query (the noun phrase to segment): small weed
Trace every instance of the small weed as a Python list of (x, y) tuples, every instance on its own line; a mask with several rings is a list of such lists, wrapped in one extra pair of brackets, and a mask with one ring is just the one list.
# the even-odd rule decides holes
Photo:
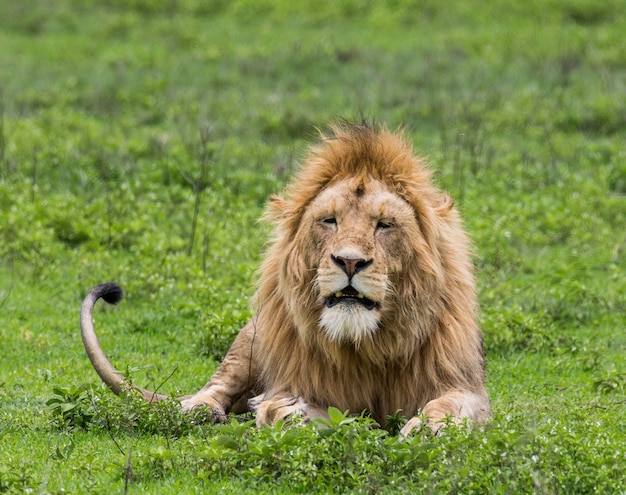
[(53, 417), (53, 423), (56, 427), (66, 429), (72, 429), (76, 428), (87, 429), (91, 424), (95, 414), (92, 399), (91, 390), (92, 386), (88, 384), (68, 387), (61, 387), (57, 386), (53, 387), (53, 396), (46, 403), (49, 411)]
[(213, 313), (205, 316), (208, 320), (206, 327), (203, 330), (196, 344), (196, 348), (199, 355), (212, 358), (217, 361), (221, 361), (228, 350), (238, 332), (247, 322), (250, 316), (248, 311), (227, 301), (224, 305)]
[(28, 493), (27, 490), (33, 490), (30, 488), (33, 484), (34, 479), (33, 474), (30, 469), (26, 467), (22, 467), (15, 469), (10, 469), (0, 464), (0, 493)]
[(620, 164), (616, 164), (610, 171), (608, 187), (611, 192), (617, 194), (626, 195), (626, 161)]
[(626, 395), (626, 373), (619, 373), (612, 370), (605, 373), (604, 377), (598, 378), (594, 381), (594, 387), (599, 391), (605, 394), (618, 394), (623, 396)]
[(578, 0), (568, 3), (564, 10), (564, 16), (568, 19), (578, 24), (587, 25), (600, 23), (611, 18), (615, 5), (612, 5), (612, 2), (608, 2), (600, 4), (586, 0)]

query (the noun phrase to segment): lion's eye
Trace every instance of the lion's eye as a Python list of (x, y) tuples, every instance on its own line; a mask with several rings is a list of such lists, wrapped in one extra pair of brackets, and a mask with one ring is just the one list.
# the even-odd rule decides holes
[(329, 225), (335, 225), (337, 222), (336, 218), (334, 216), (330, 216), (321, 219), (322, 223)]
[(385, 230), (389, 229), (393, 227), (393, 223), (389, 221), (381, 220), (380, 219), (377, 223), (376, 228), (378, 230)]

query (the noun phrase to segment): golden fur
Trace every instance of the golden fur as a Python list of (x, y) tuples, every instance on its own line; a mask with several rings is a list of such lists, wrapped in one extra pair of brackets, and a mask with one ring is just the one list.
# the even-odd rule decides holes
[[(309, 418), (323, 416), (329, 406), (358, 413), (367, 410), (380, 424), (399, 410), (410, 417), (424, 413), (433, 429), (447, 416), (483, 421), (491, 415), (485, 386), (482, 338), (476, 321), (477, 305), (469, 242), (451, 199), (433, 186), (429, 172), (402, 135), (366, 125), (343, 124), (332, 127), (332, 134), (322, 136), (321, 144), (312, 148), (299, 175), (285, 190), (285, 198), (272, 197), (266, 216), (276, 224), (274, 236), (260, 273), (257, 314), (238, 336), (218, 371), (201, 391), (181, 403), (185, 411), (204, 404), (220, 416), (233, 408), (239, 409), (247, 394), (260, 394), (248, 403), (257, 411), (258, 423), (272, 422), (297, 412)], [(405, 426), (404, 434), (421, 424), (416, 417)]]

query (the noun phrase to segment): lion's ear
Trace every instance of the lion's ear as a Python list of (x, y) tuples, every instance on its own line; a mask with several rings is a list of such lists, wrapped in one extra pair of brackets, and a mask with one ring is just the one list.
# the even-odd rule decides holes
[(454, 206), (454, 200), (447, 194), (442, 194), (438, 199), (438, 201), (435, 207), (437, 214), (444, 216), (448, 214), (452, 210)]
[(270, 196), (269, 201), (266, 212), (266, 216), (270, 219), (274, 220), (278, 220), (284, 217), (288, 213), (289, 209), (289, 202), (281, 197), (276, 195)]
[(269, 199), (270, 204), (270, 208), (280, 211), (284, 210), (287, 206), (287, 201), (281, 197), (276, 195), (271, 195)]

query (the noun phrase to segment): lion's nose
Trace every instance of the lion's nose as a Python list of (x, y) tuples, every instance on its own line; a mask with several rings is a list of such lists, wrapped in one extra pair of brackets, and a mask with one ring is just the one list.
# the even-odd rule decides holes
[(339, 256), (331, 255), (333, 262), (337, 265), (351, 278), (357, 273), (367, 268), (372, 264), (373, 260), (367, 260), (360, 258), (350, 258)]

